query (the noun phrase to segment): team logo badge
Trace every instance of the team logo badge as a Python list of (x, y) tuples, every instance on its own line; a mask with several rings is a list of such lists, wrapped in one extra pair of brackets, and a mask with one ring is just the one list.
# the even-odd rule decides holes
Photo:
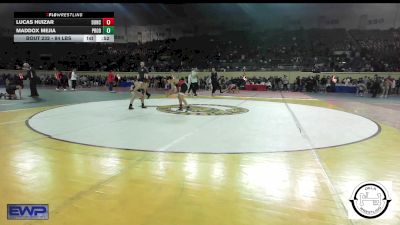
[(369, 181), (370, 182), (364, 182), (358, 185), (354, 190), (349, 200), (351, 203), (352, 207), (356, 213), (360, 216), (364, 218), (371, 219), (377, 218), (384, 214), (388, 208), (391, 201), (389, 193), (385, 187), (381, 183)]
[(184, 108), (183, 110), (179, 110), (179, 105), (172, 105), (160, 106), (156, 109), (162, 112), (175, 114), (190, 115), (228, 115), (239, 114), (248, 112), (249, 110), (245, 108), (234, 106), (223, 105), (211, 104), (191, 104), (189, 109)]

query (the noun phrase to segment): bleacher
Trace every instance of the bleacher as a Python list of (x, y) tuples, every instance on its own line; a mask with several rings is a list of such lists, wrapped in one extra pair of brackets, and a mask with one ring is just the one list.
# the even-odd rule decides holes
[(360, 30), (330, 29), (311, 29), (307, 30), (267, 30), (254, 33), (234, 32), (228, 32), (221, 35), (208, 36), (186, 37), (176, 40), (166, 40), (149, 42), (144, 44), (128, 43), (30, 43), (14, 43), (8, 38), (0, 38), (3, 43), (12, 42), (9, 44), (0, 46), (0, 69), (14, 69), (24, 61), (28, 61), (38, 69), (51, 69), (55, 67), (65, 70), (75, 67), (79, 70), (104, 71), (112, 69), (118, 71), (135, 71), (140, 61), (144, 60), (151, 70), (160, 72), (174, 70), (187, 71), (194, 67), (201, 69), (206, 69), (212, 66), (225, 68), (229, 71), (239, 71), (245, 66), (249, 71), (278, 70), (311, 71), (316, 69), (320, 71), (400, 71), (399, 51), (400, 47), (400, 33), (398, 29), (384, 30)]

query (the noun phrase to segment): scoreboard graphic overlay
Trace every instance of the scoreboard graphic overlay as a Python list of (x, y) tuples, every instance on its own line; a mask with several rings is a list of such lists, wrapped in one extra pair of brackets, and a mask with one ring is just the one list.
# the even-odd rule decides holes
[(14, 42), (114, 42), (114, 27), (115, 23), (114, 18), (114, 12), (14, 12), (14, 23), (15, 27)]

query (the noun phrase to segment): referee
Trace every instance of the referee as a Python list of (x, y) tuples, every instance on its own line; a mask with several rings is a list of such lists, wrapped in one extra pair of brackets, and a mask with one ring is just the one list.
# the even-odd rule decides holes
[(39, 95), (37, 91), (37, 82), (38, 78), (36, 74), (36, 72), (28, 63), (24, 63), (23, 66), (24, 69), (28, 71), (27, 72), (26, 76), (30, 81), (30, 87), (31, 95), (28, 97), (38, 97)]

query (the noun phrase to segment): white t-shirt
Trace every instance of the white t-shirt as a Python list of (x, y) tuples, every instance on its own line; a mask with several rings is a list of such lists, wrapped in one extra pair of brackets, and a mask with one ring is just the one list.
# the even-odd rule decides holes
[(72, 70), (71, 76), (71, 80), (77, 80), (77, 76), (75, 72), (73, 71)]
[(189, 73), (189, 80), (188, 78), (189, 84), (193, 83), (197, 83), (198, 82), (197, 73), (196, 71), (192, 71), (190, 75)]

